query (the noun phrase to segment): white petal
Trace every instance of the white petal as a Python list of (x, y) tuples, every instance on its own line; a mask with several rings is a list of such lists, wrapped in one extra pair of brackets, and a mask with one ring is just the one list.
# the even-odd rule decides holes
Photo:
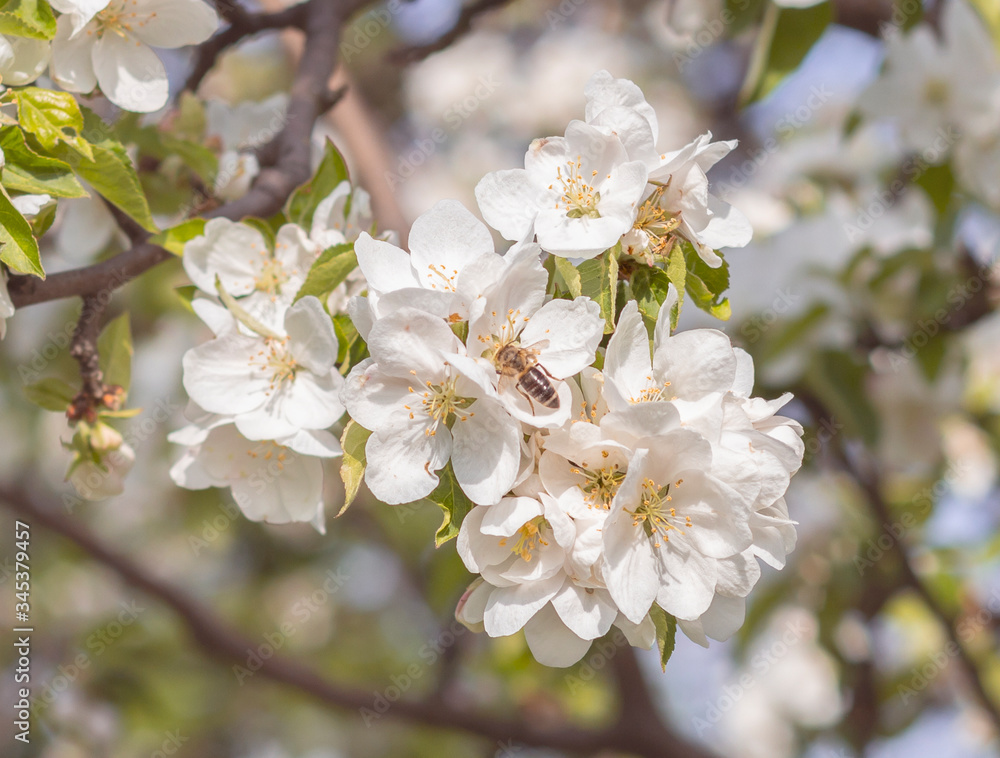
[(458, 275), (467, 263), (485, 254), (494, 252), (493, 238), (488, 229), (467, 209), (456, 200), (442, 200), (414, 221), (409, 237), (412, 265), (421, 286), (430, 288), (446, 286), (454, 290)]
[(145, 0), (136, 9), (136, 17), (131, 24), (131, 32), (139, 39), (148, 45), (165, 48), (174, 48), (201, 43), (214, 34), (219, 25), (219, 19), (214, 9), (201, 0)]
[(146, 44), (112, 33), (102, 35), (93, 46), (92, 55), (93, 67), (102, 92), (114, 104), (126, 110), (145, 113), (158, 110), (166, 104), (169, 94), (168, 79), (164, 66), (155, 53)]
[(457, 352), (461, 349), (457, 338), (448, 326), (439, 318), (418, 310), (405, 308), (376, 321), (369, 336), (368, 345), (372, 356), (378, 363), (381, 370), (390, 375), (405, 378), (410, 377), (419, 384), (426, 381), (441, 382), (447, 374), (446, 359), (441, 351)]
[(504, 410), (500, 405), (489, 400), (479, 400), (462, 412), (452, 428), (453, 442), (452, 460), (455, 474), (464, 492), (474, 503), (487, 505), (498, 502), (511, 488), (517, 476), (520, 462), (520, 427)]
[(552, 606), (563, 622), (575, 635), (588, 640), (595, 639), (606, 634), (617, 616), (618, 611), (607, 591), (598, 589), (584, 589), (567, 582), (552, 600)]
[(355, 242), (355, 250), (359, 265), (371, 289), (383, 293), (403, 288), (420, 286), (412, 270), (409, 256), (402, 250), (394, 245), (375, 239), (363, 232)]
[(245, 413), (261, 406), (266, 400), (270, 383), (268, 377), (259, 369), (250, 364), (250, 360), (264, 344), (262, 340), (238, 334), (231, 334), (210, 341), (188, 351), (182, 359), (184, 373), (183, 380), (185, 389), (190, 397), (203, 408), (211, 413), (232, 414)]
[(441, 424), (433, 435), (427, 433), (428, 425), (412, 424), (382, 428), (370, 437), (366, 446), (367, 467), (365, 474), (365, 481), (375, 497), (383, 503), (394, 504), (414, 502), (428, 496), (437, 485), (439, 480), (436, 472), (447, 463), (451, 450), (451, 435), (447, 427)]
[(69, 16), (63, 15), (57, 21), (57, 33), (52, 45), (52, 59), (50, 63), (49, 73), (54, 81), (68, 91), (87, 93), (92, 91), (98, 84), (91, 55), (95, 42), (92, 36), (87, 34), (71, 39), (74, 30), (73, 21)]
[(588, 298), (578, 298), (572, 301), (562, 300), (552, 300), (535, 313), (521, 335), (522, 345), (528, 346), (543, 342), (548, 343), (539, 348), (539, 361), (550, 374), (559, 379), (574, 375), (594, 361), (596, 349), (602, 339), (604, 322), (598, 304)]
[(289, 340), (289, 349), (296, 363), (316, 374), (327, 374), (335, 365), (338, 353), (338, 343), (331, 320), (317, 297), (308, 296), (301, 299), (290, 308), (285, 315), (284, 324)]
[(546, 195), (540, 187), (524, 169), (512, 169), (487, 173), (476, 187), (475, 192), (479, 207), (484, 219), (506, 239), (516, 241), (527, 239), (532, 229), (536, 213)]
[(592, 641), (588, 639), (582, 639), (564, 625), (551, 606), (544, 606), (525, 626), (525, 635), (528, 646), (536, 660), (546, 666), (565, 668), (578, 662), (588, 652)]
[(12, 36), (7, 39), (13, 54), (13, 59), (0, 70), (4, 84), (10, 86), (20, 86), (32, 83), (43, 73), (51, 58), (51, 44), (47, 41)]
[(551, 600), (559, 590), (564, 580), (559, 574), (545, 580), (496, 589), (492, 594), (485, 610), (484, 619), (486, 631), (492, 637), (506, 636), (515, 633), (524, 627), (528, 620)]

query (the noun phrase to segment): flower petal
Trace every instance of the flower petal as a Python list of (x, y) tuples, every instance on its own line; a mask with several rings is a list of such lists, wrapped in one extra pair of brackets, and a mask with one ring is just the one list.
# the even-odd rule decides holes
[(92, 54), (93, 69), (102, 92), (114, 104), (126, 110), (144, 113), (158, 110), (167, 103), (169, 92), (168, 78), (164, 66), (153, 50), (146, 45), (113, 33), (103, 34), (93, 45)]

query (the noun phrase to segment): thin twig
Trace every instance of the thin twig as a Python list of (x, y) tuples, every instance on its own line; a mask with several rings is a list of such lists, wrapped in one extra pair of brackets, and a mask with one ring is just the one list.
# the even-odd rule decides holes
[(468, 5), (464, 6), (454, 26), (438, 39), (428, 44), (403, 47), (392, 51), (389, 57), (392, 62), (401, 65), (409, 64), (426, 58), (433, 53), (444, 49), (452, 44), (471, 30), (473, 22), (479, 15), (502, 6), (509, 4), (512, 0), (477, 0)]
[(82, 383), (81, 390), (73, 400), (67, 410), (67, 416), (72, 422), (84, 420), (92, 424), (96, 419), (96, 411), (98, 407), (114, 402), (105, 402), (110, 390), (104, 383), (97, 346), (102, 317), (107, 307), (108, 299), (99, 295), (92, 295), (84, 298), (79, 319), (72, 338), (69, 353), (79, 364)]
[[(372, 0), (309, 0), (294, 8), (305, 15), (305, 47), (291, 90), (285, 126), (276, 141), (274, 166), (264, 167), (245, 196), (206, 213), (205, 217), (223, 217), (235, 220), (248, 216), (268, 217), (279, 210), (293, 190), (308, 179), (311, 171), (311, 132), (315, 120), (330, 104), (330, 91), (327, 84), (337, 64), (339, 35), (346, 19), (368, 4)], [(15, 308), (68, 297), (92, 295), (117, 288), (156, 265), (172, 258), (169, 252), (147, 241), (140, 243), (112, 258), (86, 267), (53, 274), (43, 280), (30, 276), (10, 276), (8, 289)]]
[[(527, 719), (510, 720), (468, 710), (439, 700), (397, 700), (383, 716), (406, 720), (433, 727), (463, 731), (507, 746), (512, 743), (542, 747), (586, 755), (604, 751), (632, 751), (645, 758), (714, 758), (710, 753), (673, 735), (655, 717), (641, 721), (625, 729), (594, 730), (570, 724), (555, 727), (532, 722)], [(195, 640), (209, 656), (227, 664), (243, 663), (256, 644), (218, 618), (205, 606), (125, 556), (109, 548), (76, 521), (63, 515), (53, 503), (43, 501), (39, 486), (0, 486), (0, 500), (14, 512), (69, 539), (93, 558), (114, 571), (127, 583), (164, 603), (182, 619)], [(276, 654), (262, 662), (256, 673), (271, 680), (282, 683), (334, 708), (361, 712), (374, 707), (371, 691), (347, 687), (320, 676), (312, 666)]]

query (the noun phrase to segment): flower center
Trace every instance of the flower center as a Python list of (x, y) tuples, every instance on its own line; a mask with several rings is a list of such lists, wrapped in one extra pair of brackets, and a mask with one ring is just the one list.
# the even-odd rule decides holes
[(280, 388), (287, 382), (293, 382), (298, 366), (288, 348), (289, 337), (279, 338), (268, 337), (264, 341), (266, 346), (250, 358), (250, 366), (271, 375), (268, 395)]
[[(669, 532), (674, 531), (681, 535), (686, 534), (681, 527), (689, 528), (693, 526), (690, 517), (678, 516), (675, 508), (671, 506), (670, 484), (661, 487), (651, 479), (645, 478), (642, 483), (640, 503), (633, 511), (629, 511), (633, 517), (633, 526), (642, 525), (648, 536), (654, 539), (654, 547), (660, 548), (663, 542), (669, 542)], [(675, 489), (679, 488), (683, 482), (681, 478), (672, 484)]]
[(942, 106), (948, 102), (950, 91), (948, 83), (942, 79), (932, 78), (926, 82), (924, 89), (924, 98), (927, 103), (933, 106)]
[[(550, 528), (544, 517), (539, 516), (524, 524), (511, 538), (516, 540), (510, 550), (528, 563), (533, 559), (533, 552), (541, 546), (546, 546), (550, 544), (542, 537), (542, 528)], [(508, 546), (508, 539), (504, 538), (498, 543), (502, 546)]]
[[(581, 172), (581, 159), (578, 155), (575, 161), (567, 161), (565, 174), (562, 167), (557, 167), (557, 181), (561, 184), (563, 193), (560, 199), (556, 203), (556, 209), (565, 208), (567, 216), (571, 218), (598, 218), (602, 217), (597, 207), (601, 199), (600, 192), (596, 191), (592, 185), (585, 180)], [(592, 182), (598, 173), (595, 169), (590, 178)], [(549, 186), (550, 190), (554, 188), (554, 184)]]
[(466, 421), (476, 413), (463, 413), (474, 401), (459, 394), (456, 389), (457, 377), (451, 377), (440, 384), (434, 384), (428, 380), (425, 384), (425, 390), (421, 393), (417, 393), (412, 386), (408, 388), (411, 393), (419, 394), (421, 398), (419, 408), (408, 404), (403, 406), (409, 413), (409, 418), (414, 420), (416, 411), (421, 411), (431, 418), (432, 423), (425, 431), (426, 436), (434, 436), (439, 425), (443, 423), (447, 426), (453, 417), (460, 421)]
[(672, 233), (679, 227), (681, 220), (679, 215), (673, 215), (661, 206), (663, 195), (669, 185), (669, 181), (664, 185), (658, 186), (643, 203), (638, 210), (634, 228), (644, 232), (648, 236), (650, 251), (642, 257), (667, 256), (674, 241)]
[(638, 398), (633, 396), (630, 399), (633, 404), (647, 402), (669, 401), (677, 396), (668, 395), (667, 390), (671, 386), (671, 382), (665, 380), (661, 385), (656, 384), (652, 376), (646, 376), (648, 385), (639, 392)]
[[(590, 508), (597, 507), (606, 510), (610, 509), (611, 503), (621, 483), (625, 477), (625, 472), (621, 470), (619, 464), (593, 469), (589, 468), (587, 463), (573, 464), (572, 473), (584, 476), (584, 483), (579, 485), (584, 493), (584, 499)], [(603, 451), (604, 456), (607, 457), (607, 451)]]
[(247, 450), (247, 455), (254, 459), (262, 458), (265, 461), (273, 461), (279, 472), (284, 469), (284, 464), (288, 456), (288, 448), (280, 445), (273, 441), (266, 441), (255, 445), (253, 448)]
[(289, 279), (289, 275), (285, 270), (283, 265), (278, 259), (268, 257), (264, 259), (259, 272), (255, 278), (255, 289), (264, 292), (272, 294), (280, 294), (281, 286)]
[(427, 278), (432, 280), (429, 285), (433, 289), (438, 289), (440, 283), (440, 287), (448, 291), (452, 292), (456, 291), (455, 280), (459, 272), (454, 269), (449, 273), (445, 267), (434, 264), (429, 264), (428, 269)]
[(115, 0), (96, 15), (97, 32), (100, 37), (106, 32), (112, 32), (126, 39), (133, 31), (135, 26), (143, 26), (156, 16), (155, 12), (150, 14), (145, 18), (139, 19), (138, 14), (133, 10), (129, 10), (129, 6), (136, 6), (136, 0)]

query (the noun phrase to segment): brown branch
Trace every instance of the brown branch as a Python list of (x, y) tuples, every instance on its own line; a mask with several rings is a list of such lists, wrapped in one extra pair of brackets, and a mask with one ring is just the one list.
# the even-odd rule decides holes
[[(588, 755), (604, 750), (631, 750), (647, 758), (712, 758), (711, 754), (676, 737), (656, 720), (639, 722), (629, 729), (593, 730), (569, 724), (557, 727), (545, 726), (524, 719), (510, 720), (470, 711), (439, 700), (399, 700), (383, 715), (434, 727), (462, 731), (506, 745), (512, 742)], [(184, 622), (194, 639), (209, 656), (229, 664), (243, 664), (256, 643), (221, 621), (206, 607), (125, 556), (111, 549), (73, 519), (66, 517), (51, 503), (44, 503), (37, 486), (0, 485), (0, 498), (8, 508), (34, 524), (39, 524), (73, 542), (93, 558), (114, 571), (126, 582), (171, 608)], [(310, 665), (276, 654), (262, 662), (257, 674), (295, 689), (333, 708), (359, 711), (373, 708), (372, 692), (343, 686), (322, 677)], [(647, 731), (644, 739), (632, 732)]]
[(67, 416), (71, 422), (82, 420), (92, 423), (96, 420), (96, 410), (101, 406), (114, 404), (114, 394), (109, 394), (110, 388), (104, 383), (99, 361), (97, 342), (100, 330), (102, 317), (107, 307), (109, 298), (98, 295), (84, 297), (80, 316), (72, 338), (69, 353), (78, 362), (82, 381), (81, 390), (74, 398), (67, 410)]
[[(886, 535), (891, 546), (888, 550), (895, 555), (900, 572), (900, 585), (916, 593), (930, 612), (942, 626), (950, 643), (955, 646), (959, 663), (966, 675), (976, 700), (989, 717), (996, 728), (1000, 731), (1000, 711), (989, 695), (978, 666), (964, 646), (957, 630), (958, 619), (946, 609), (930, 590), (913, 567), (905, 544), (891, 530), (895, 520), (889, 505), (883, 496), (881, 478), (872, 458), (863, 454), (853, 455), (849, 452), (843, 440), (832, 440), (827, 445), (835, 463), (855, 481), (865, 496), (871, 513), (878, 525), (879, 532)], [(808, 391), (800, 388), (796, 394), (819, 423), (824, 419), (832, 420), (833, 416), (820, 399)]]
[(185, 90), (195, 91), (212, 68), (223, 51), (247, 37), (261, 32), (293, 27), (304, 29), (308, 18), (308, 12), (305, 4), (293, 5), (283, 10), (271, 13), (249, 13), (236, 3), (217, 3), (217, 9), (222, 17), (229, 22), (229, 26), (198, 46), (194, 66), (185, 84)]
[(401, 65), (409, 64), (424, 59), (433, 53), (445, 49), (470, 31), (474, 20), (481, 14), (508, 4), (512, 0), (477, 0), (468, 5), (464, 6), (454, 26), (438, 39), (428, 44), (402, 47), (390, 52), (389, 57), (392, 62)]
[[(292, 85), (285, 127), (276, 140), (276, 161), (274, 166), (263, 169), (245, 196), (206, 213), (205, 217), (224, 217), (237, 220), (246, 216), (268, 217), (279, 210), (294, 188), (308, 179), (311, 172), (311, 133), (314, 122), (333, 101), (327, 83), (337, 63), (340, 33), (345, 20), (372, 0), (309, 0), (296, 8), (303, 14), (306, 39), (303, 55)], [(66, 297), (91, 295), (115, 289), (156, 265), (172, 258), (169, 252), (148, 242), (139, 242), (130, 249), (108, 260), (86, 267), (53, 274), (43, 280), (29, 276), (11, 276), (7, 288), (16, 308)]]

